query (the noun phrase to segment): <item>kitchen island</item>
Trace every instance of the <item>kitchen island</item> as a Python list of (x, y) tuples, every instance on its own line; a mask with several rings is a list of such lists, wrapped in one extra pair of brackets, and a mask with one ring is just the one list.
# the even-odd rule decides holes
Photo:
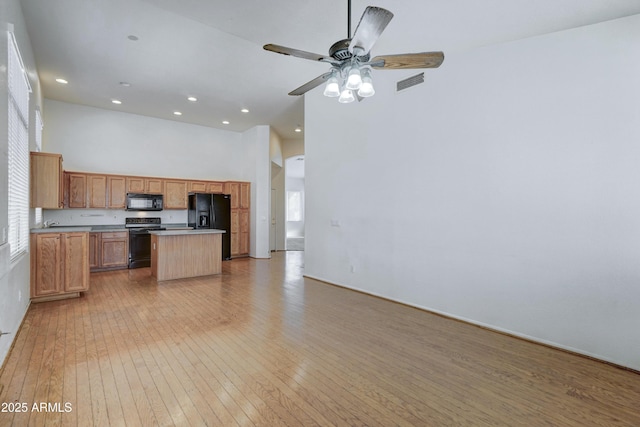
[(222, 269), (222, 235), (226, 231), (215, 229), (201, 229), (197, 230), (172, 230), (150, 231), (151, 237), (151, 275), (159, 281), (201, 276), (220, 274)]

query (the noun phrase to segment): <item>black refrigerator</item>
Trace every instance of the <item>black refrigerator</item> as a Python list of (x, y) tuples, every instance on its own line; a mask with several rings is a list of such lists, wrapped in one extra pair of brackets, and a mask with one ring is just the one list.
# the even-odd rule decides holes
[(231, 260), (231, 195), (224, 194), (189, 193), (188, 216), (188, 225), (196, 229), (219, 229), (227, 231), (222, 236), (222, 260)]

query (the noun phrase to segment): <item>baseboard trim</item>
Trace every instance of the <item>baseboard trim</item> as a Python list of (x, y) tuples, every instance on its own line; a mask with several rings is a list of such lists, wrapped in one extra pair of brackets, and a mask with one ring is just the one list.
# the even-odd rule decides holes
[(570, 348), (564, 347), (555, 343), (540, 340), (523, 334), (519, 334), (512, 331), (506, 330), (447, 313), (398, 300), (395, 300), (382, 295), (343, 285), (318, 277), (303, 273), (303, 277), (315, 280), (322, 283), (360, 293), (387, 301), (416, 309), (444, 318), (467, 324), (473, 326), (496, 333), (553, 349), (601, 363), (639, 375), (640, 375), (640, 370), (635, 369), (624, 365)]

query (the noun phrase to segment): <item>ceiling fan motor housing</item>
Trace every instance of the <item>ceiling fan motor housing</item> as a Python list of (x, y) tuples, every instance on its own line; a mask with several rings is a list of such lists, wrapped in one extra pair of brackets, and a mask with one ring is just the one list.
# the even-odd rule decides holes
[[(335, 43), (330, 47), (329, 51), (329, 55), (333, 58), (339, 61), (343, 61), (351, 59), (354, 55), (348, 50), (351, 40), (352, 39), (344, 39)], [(358, 56), (356, 57), (362, 62), (367, 62), (371, 56), (367, 53), (366, 55)]]

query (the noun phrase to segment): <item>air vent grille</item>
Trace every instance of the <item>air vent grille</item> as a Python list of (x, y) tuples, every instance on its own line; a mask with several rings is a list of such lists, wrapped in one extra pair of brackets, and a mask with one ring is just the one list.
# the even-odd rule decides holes
[(397, 82), (397, 90), (398, 92), (408, 88), (419, 84), (424, 83), (424, 72), (418, 74), (403, 80)]

